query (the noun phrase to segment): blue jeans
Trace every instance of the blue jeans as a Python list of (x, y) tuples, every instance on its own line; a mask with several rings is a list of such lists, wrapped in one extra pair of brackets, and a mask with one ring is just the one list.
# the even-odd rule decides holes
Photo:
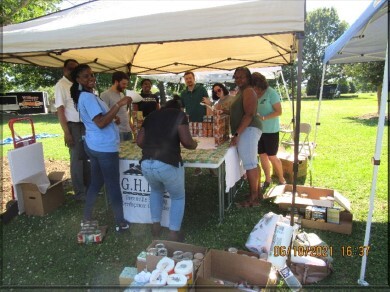
[(86, 143), (84, 142), (85, 150), (90, 159), (91, 171), (91, 181), (87, 191), (86, 202), (84, 210), (84, 220), (91, 220), (93, 209), (97, 196), (104, 184), (108, 193), (115, 218), (116, 225), (117, 224), (125, 222), (123, 212), (123, 204), (120, 186), (119, 165), (119, 152), (100, 152), (89, 149)]
[(145, 160), (141, 162), (142, 173), (147, 180), (151, 188), (150, 199), (150, 206), (152, 222), (156, 223), (161, 221), (162, 210), (163, 206), (163, 195), (165, 191), (168, 191), (171, 199), (169, 226), (170, 231), (179, 231), (180, 229), (184, 214), (185, 202), (184, 166), (175, 167), (157, 160)]

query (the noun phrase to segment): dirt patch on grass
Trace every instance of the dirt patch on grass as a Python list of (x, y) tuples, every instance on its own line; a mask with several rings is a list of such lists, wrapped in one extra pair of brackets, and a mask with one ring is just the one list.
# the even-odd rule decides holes
[[(369, 113), (358, 117), (357, 118), (361, 120), (371, 120), (378, 119), (379, 117), (378, 113)], [(388, 117), (386, 114), (385, 119), (387, 121), (388, 121)]]
[[(12, 200), (12, 183), (9, 166), (7, 158), (3, 158), (2, 164), (1, 175), (1, 183), (0, 196), (1, 200), (0, 213), (3, 213), (6, 209), (6, 205), (8, 201)], [(70, 183), (70, 163), (67, 161), (45, 160), (46, 173), (48, 174), (54, 171), (64, 171), (64, 179), (68, 181), (65, 182), (68, 184)]]

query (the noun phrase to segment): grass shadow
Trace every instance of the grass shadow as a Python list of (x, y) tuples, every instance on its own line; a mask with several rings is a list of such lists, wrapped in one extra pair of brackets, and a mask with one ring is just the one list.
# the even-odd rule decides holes
[[(350, 120), (354, 122), (359, 123), (365, 126), (368, 126), (373, 127), (378, 126), (378, 121), (379, 119), (377, 114), (367, 114), (362, 116), (356, 117), (349, 117), (343, 118), (349, 120)], [(385, 127), (388, 127), (388, 116), (386, 116), (385, 119)]]

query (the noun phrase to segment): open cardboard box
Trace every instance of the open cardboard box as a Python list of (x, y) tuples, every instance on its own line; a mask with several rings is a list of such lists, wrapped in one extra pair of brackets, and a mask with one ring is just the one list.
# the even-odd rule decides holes
[(32, 183), (21, 183), (20, 185), (22, 190), (24, 203), (25, 213), (29, 215), (43, 216), (53, 211), (63, 204), (65, 199), (64, 195), (63, 180), (64, 172), (53, 172), (48, 175), (50, 181), (50, 185), (45, 194), (41, 193), (36, 185)]
[[(282, 165), (283, 173), (283, 175), (285, 179), (288, 183), (292, 183), (293, 181), (293, 173), (294, 155), (291, 154), (286, 152), (278, 152), (277, 156), (280, 160)], [(307, 173), (308, 160), (306, 156), (299, 155), (298, 158), (298, 163), (297, 178), (304, 177), (306, 177)]]
[[(153, 240), (152, 243), (145, 249), (147, 250), (156, 246), (157, 243), (163, 243), (167, 249), (168, 253), (168, 257), (172, 257), (174, 251), (192, 252), (193, 254), (198, 253), (202, 253), (206, 256), (207, 248), (190, 244), (181, 243), (177, 242), (161, 240)], [(137, 258), (137, 268), (139, 272), (143, 271), (146, 267), (149, 272), (153, 271), (156, 267), (157, 263), (164, 257), (160, 256), (146, 255), (146, 261), (142, 261)], [(194, 278), (196, 279), (195, 275), (197, 271), (194, 271)]]
[[(333, 207), (333, 203), (336, 202), (346, 210), (341, 212), (340, 213), (340, 223), (338, 224), (302, 219), (302, 227), (304, 227), (330, 231), (340, 233), (351, 234), (352, 230), (352, 221), (353, 217), (349, 200), (335, 190), (323, 188), (306, 186), (297, 185), (297, 190), (298, 196), (295, 196), (295, 207), (299, 209), (308, 206), (312, 206)], [(286, 192), (292, 192), (293, 186), (288, 184), (272, 187), (264, 196), (264, 198), (270, 198), (275, 197), (275, 203), (279, 205), (280, 208), (286, 210), (290, 208), (292, 203), (292, 197), (282, 195)], [(320, 197), (331, 197), (335, 200), (324, 200)], [(307, 198), (299, 197), (303, 193), (308, 194)]]
[(265, 261), (242, 255), (214, 249), (210, 249), (207, 253), (203, 262), (203, 263), (199, 269), (195, 285), (196, 289), (202, 291), (222, 291), (230, 287), (229, 291), (243, 291), (238, 289), (234, 289), (231, 285), (225, 285), (215, 282), (218, 280), (233, 283), (247, 282), (252, 285), (263, 287), (270, 287), (276, 284), (276, 279), (274, 280), (270, 279), (271, 264)]

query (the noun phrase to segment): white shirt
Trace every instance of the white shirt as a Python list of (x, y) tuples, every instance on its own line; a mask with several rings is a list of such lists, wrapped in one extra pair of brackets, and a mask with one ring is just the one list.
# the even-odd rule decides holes
[(70, 93), (70, 89), (73, 83), (64, 76), (56, 83), (55, 88), (55, 107), (58, 108), (61, 106), (64, 106), (65, 112), (64, 110), (65, 116), (68, 122), (80, 122), (80, 118), (79, 114), (74, 105), (73, 99), (71, 97)]

